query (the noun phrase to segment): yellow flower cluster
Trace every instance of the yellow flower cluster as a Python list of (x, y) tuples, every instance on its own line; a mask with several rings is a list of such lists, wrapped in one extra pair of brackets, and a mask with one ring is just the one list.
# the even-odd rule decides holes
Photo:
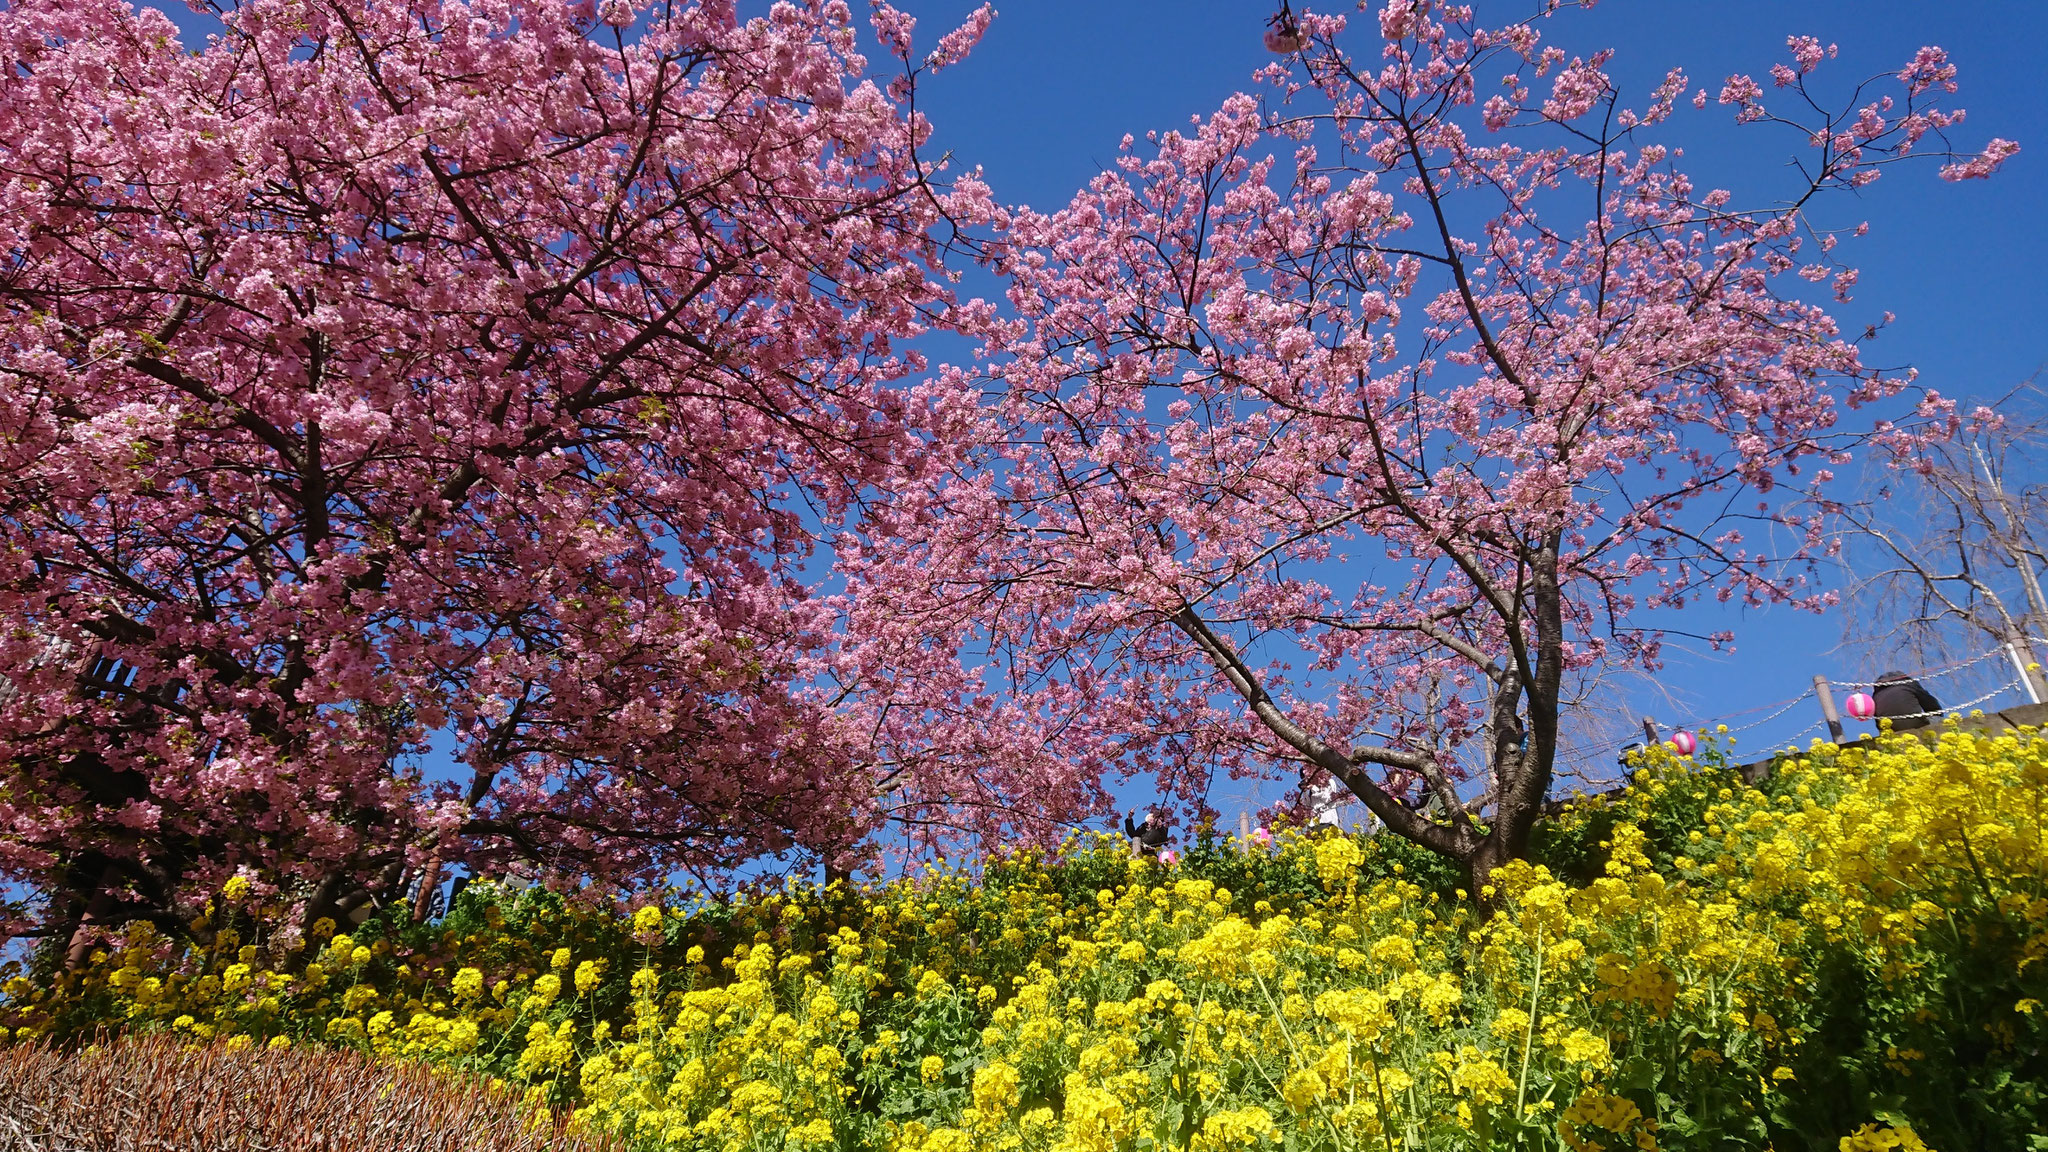
[[(991, 863), (982, 879), (949, 874), (864, 891), (799, 889), (691, 913), (600, 914), (556, 901), (533, 913), (518, 896), (479, 885), (434, 938), (316, 926), (305, 951), (276, 960), (219, 927), (201, 954), (183, 954), (140, 926), (65, 987), (8, 986), (9, 1005), (28, 1034), (114, 1015), (191, 1034), (343, 1042), (389, 1057), (440, 1060), (506, 1077), (647, 1148), (716, 1149), (863, 1147), (899, 1152), (1125, 1152), (1132, 1149), (1547, 1148), (1580, 1151), (1782, 1147), (1808, 1093), (1836, 1074), (1967, 1097), (1976, 1081), (1928, 1079), (1962, 1060), (1929, 1056), (1946, 1043), (1982, 1062), (2039, 1050), (2048, 991), (2048, 742), (1947, 730), (1937, 739), (1790, 755), (1756, 788), (1717, 766), (1654, 754), (1623, 798), (1569, 810), (1554, 831), (1589, 843), (1593, 863), (1574, 876), (1529, 862), (1495, 871), (1480, 916), (1461, 894), (1429, 887), (1370, 839), (1288, 833), (1271, 848), (1227, 842), (1170, 869), (1105, 845)], [(1939, 1134), (1914, 1113), (1878, 1116), (1874, 1104), (1856, 1116), (1815, 1116), (1805, 1137), (1862, 1149), (1923, 1150)], [(1840, 979), (1869, 984), (1856, 1030), (1829, 1027)]]
[(1927, 1147), (1909, 1126), (1894, 1127), (1888, 1124), (1872, 1124), (1860, 1127), (1854, 1134), (1839, 1141), (1839, 1152), (1928, 1152)]

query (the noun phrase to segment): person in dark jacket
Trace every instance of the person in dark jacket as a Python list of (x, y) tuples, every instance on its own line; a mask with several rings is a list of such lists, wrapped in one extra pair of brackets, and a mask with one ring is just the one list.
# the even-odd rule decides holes
[(1124, 819), (1125, 834), (1132, 839), (1135, 853), (1156, 858), (1169, 839), (1169, 830), (1164, 822), (1157, 820), (1154, 813), (1148, 812), (1142, 822), (1135, 822), (1128, 813)]
[(1875, 719), (1893, 718), (1893, 731), (1905, 731), (1928, 726), (1934, 717), (1928, 714), (1940, 712), (1941, 706), (1937, 699), (1915, 680), (1902, 672), (1894, 670), (1882, 674), (1874, 684)]

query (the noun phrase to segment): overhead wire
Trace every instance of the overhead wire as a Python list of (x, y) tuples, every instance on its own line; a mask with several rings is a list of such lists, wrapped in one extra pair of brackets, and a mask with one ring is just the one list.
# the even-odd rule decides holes
[[(1813, 695), (1810, 689), (1786, 701), (1771, 714), (1760, 719), (1738, 726), (1729, 727), (1727, 734), (1732, 735), (1755, 729), (1776, 720)], [(1734, 713), (1738, 716), (1745, 713)], [(1751, 709), (1752, 712), (1759, 709)]]
[[(1777, 721), (1817, 694), (1810, 688), (1790, 698), (1721, 714), (1696, 726), (1704, 730), (1733, 719), (1768, 710), (1768, 714), (1742, 724), (1728, 727), (1725, 736), (1732, 736), (1758, 729)], [(1932, 711), (1883, 717), (1890, 720), (1931, 719), (1965, 713), (2004, 694), (2024, 687), (2023, 676), (2014, 676), (1972, 699)], [(1990, 660), (2010, 655), (2002, 645), (1974, 657), (1916, 675), (1918, 680), (1938, 680), (1947, 678)], [(1822, 730), (1829, 722), (1822, 716), (1783, 740), (1787, 744), (1794, 744)], [(1827, 680), (1829, 686), (1853, 689), (1877, 688), (1877, 682)], [(1261, 781), (1254, 779), (1250, 801), (1259, 798)], [(2048, 645), (2048, 640), (2030, 636), (2023, 639)]]
[[(1985, 661), (2008, 655), (2004, 646), (1990, 650), (1972, 658), (1949, 666), (1917, 674), (1915, 678), (1923, 680), (1941, 678), (1972, 667)], [(1879, 686), (1879, 681), (1841, 681), (1829, 679), (1828, 683), (1834, 687), (1861, 689), (1871, 689)]]
[[(1742, 724), (1728, 727), (1723, 735), (1732, 736), (1760, 728), (1777, 721), (1802, 703), (1815, 697), (1813, 688), (1788, 699), (1718, 715), (1697, 723), (1698, 730), (1709, 730), (1731, 719), (1770, 709), (1769, 714)], [(1986, 703), (2007, 692), (2024, 688), (2023, 678), (2016, 676), (1965, 702), (1927, 712), (1904, 714), (1884, 719), (1930, 719), (1965, 712)], [(2002, 646), (1961, 661), (1915, 675), (1916, 680), (1926, 681), (1946, 679), (1988, 661), (2010, 656), (2008, 650)], [(1859, 690), (1875, 689), (1880, 684), (1875, 681), (1844, 681), (1829, 678), (1825, 682), (1832, 687)], [(1824, 727), (1828, 721), (1824, 718), (1810, 724), (1788, 739), (1796, 741)], [(2048, 644), (2048, 640), (2030, 636), (2023, 638), (2031, 642)]]
[(2016, 677), (1973, 699), (1960, 704), (1924, 712), (1913, 713), (1884, 717), (1891, 720), (1939, 717), (1972, 709), (2004, 693), (2021, 687), (2021, 680)]

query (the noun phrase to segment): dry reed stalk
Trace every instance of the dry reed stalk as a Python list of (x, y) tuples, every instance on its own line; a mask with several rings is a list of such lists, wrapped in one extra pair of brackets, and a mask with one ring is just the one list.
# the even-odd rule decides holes
[(521, 1108), (515, 1091), (501, 1084), (412, 1064), (379, 1064), (357, 1053), (307, 1048), (229, 1050), (224, 1045), (189, 1047), (166, 1035), (116, 1040), (72, 1053), (33, 1043), (0, 1048), (0, 1152), (606, 1152), (611, 1141), (569, 1131), (563, 1119)]

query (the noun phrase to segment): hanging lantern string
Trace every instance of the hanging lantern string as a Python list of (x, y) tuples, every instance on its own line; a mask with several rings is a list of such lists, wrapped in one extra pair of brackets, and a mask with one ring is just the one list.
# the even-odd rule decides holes
[[(1778, 720), (1815, 695), (1810, 689), (1792, 698), (1719, 715), (1695, 726), (1701, 732), (1711, 731), (1718, 723), (1770, 709), (1769, 714), (1743, 724), (1730, 727), (1725, 735), (1732, 736), (1766, 726)], [(1906, 714), (1883, 718), (1896, 720), (1940, 717), (1966, 711), (1988, 702), (2005, 693), (2023, 687), (2023, 680), (2015, 677), (1966, 702), (1932, 711)], [(1915, 675), (1916, 679), (1925, 681), (1949, 677), (1990, 660), (2007, 657), (2006, 648), (1999, 647), (1962, 661)], [(1876, 681), (1847, 681), (1830, 679), (1828, 683), (1833, 687), (1866, 691), (1879, 687)], [(1790, 738), (1795, 741), (1823, 727), (1825, 719), (1812, 723)], [(2026, 636), (2027, 641), (2048, 644), (2048, 639)]]
[(1810, 689), (1787, 700), (1766, 703), (1739, 710), (1716, 714), (1714, 719), (1721, 721), (1749, 715), (1768, 709), (1788, 707), (1812, 694)]
[(1760, 727), (1779, 718), (1812, 696), (1812, 691), (1808, 690), (1790, 699), (1772, 704), (1766, 704), (1727, 714), (1714, 720), (1703, 723), (1699, 726), (1703, 731), (1718, 722), (1725, 722), (1725, 719), (1747, 715), (1769, 708), (1777, 708), (1771, 714), (1739, 726), (1731, 726), (1727, 735), (1732, 735)]
[[(1914, 678), (1922, 681), (1945, 677), (1972, 667), (1985, 661), (1997, 658), (2005, 658), (2009, 655), (2004, 647), (1998, 647), (1972, 658), (1941, 668), (1916, 674)], [(1872, 689), (1880, 685), (1875, 681), (1843, 681), (1830, 679), (1829, 684), (1834, 687), (1856, 689)]]
[(1826, 723), (1825, 719), (1814, 722), (1800, 731), (1794, 734), (1787, 740), (1787, 744), (1795, 744), (1802, 738), (1818, 732)]
[(1895, 720), (1921, 718), (1935, 718), (1967, 711), (2021, 686), (2021, 680), (2016, 677), (1973, 699), (1960, 704), (1930, 711), (1904, 714), (1877, 718)]
[[(2023, 685), (2018, 676), (1968, 701), (1933, 711), (1874, 718), (1868, 722), (1875, 723), (1879, 720), (1934, 719), (1966, 712), (1988, 702), (2005, 693), (2019, 689)], [(1816, 734), (1827, 722), (1823, 718), (1814, 722), (1786, 739), (1786, 744), (1794, 744), (1811, 734)], [(1738, 729), (1731, 729), (1729, 734), (1759, 726), (1791, 710), (1789, 704), (1771, 716)], [(1812, 696), (1810, 691), (1790, 703), (1796, 704)]]

